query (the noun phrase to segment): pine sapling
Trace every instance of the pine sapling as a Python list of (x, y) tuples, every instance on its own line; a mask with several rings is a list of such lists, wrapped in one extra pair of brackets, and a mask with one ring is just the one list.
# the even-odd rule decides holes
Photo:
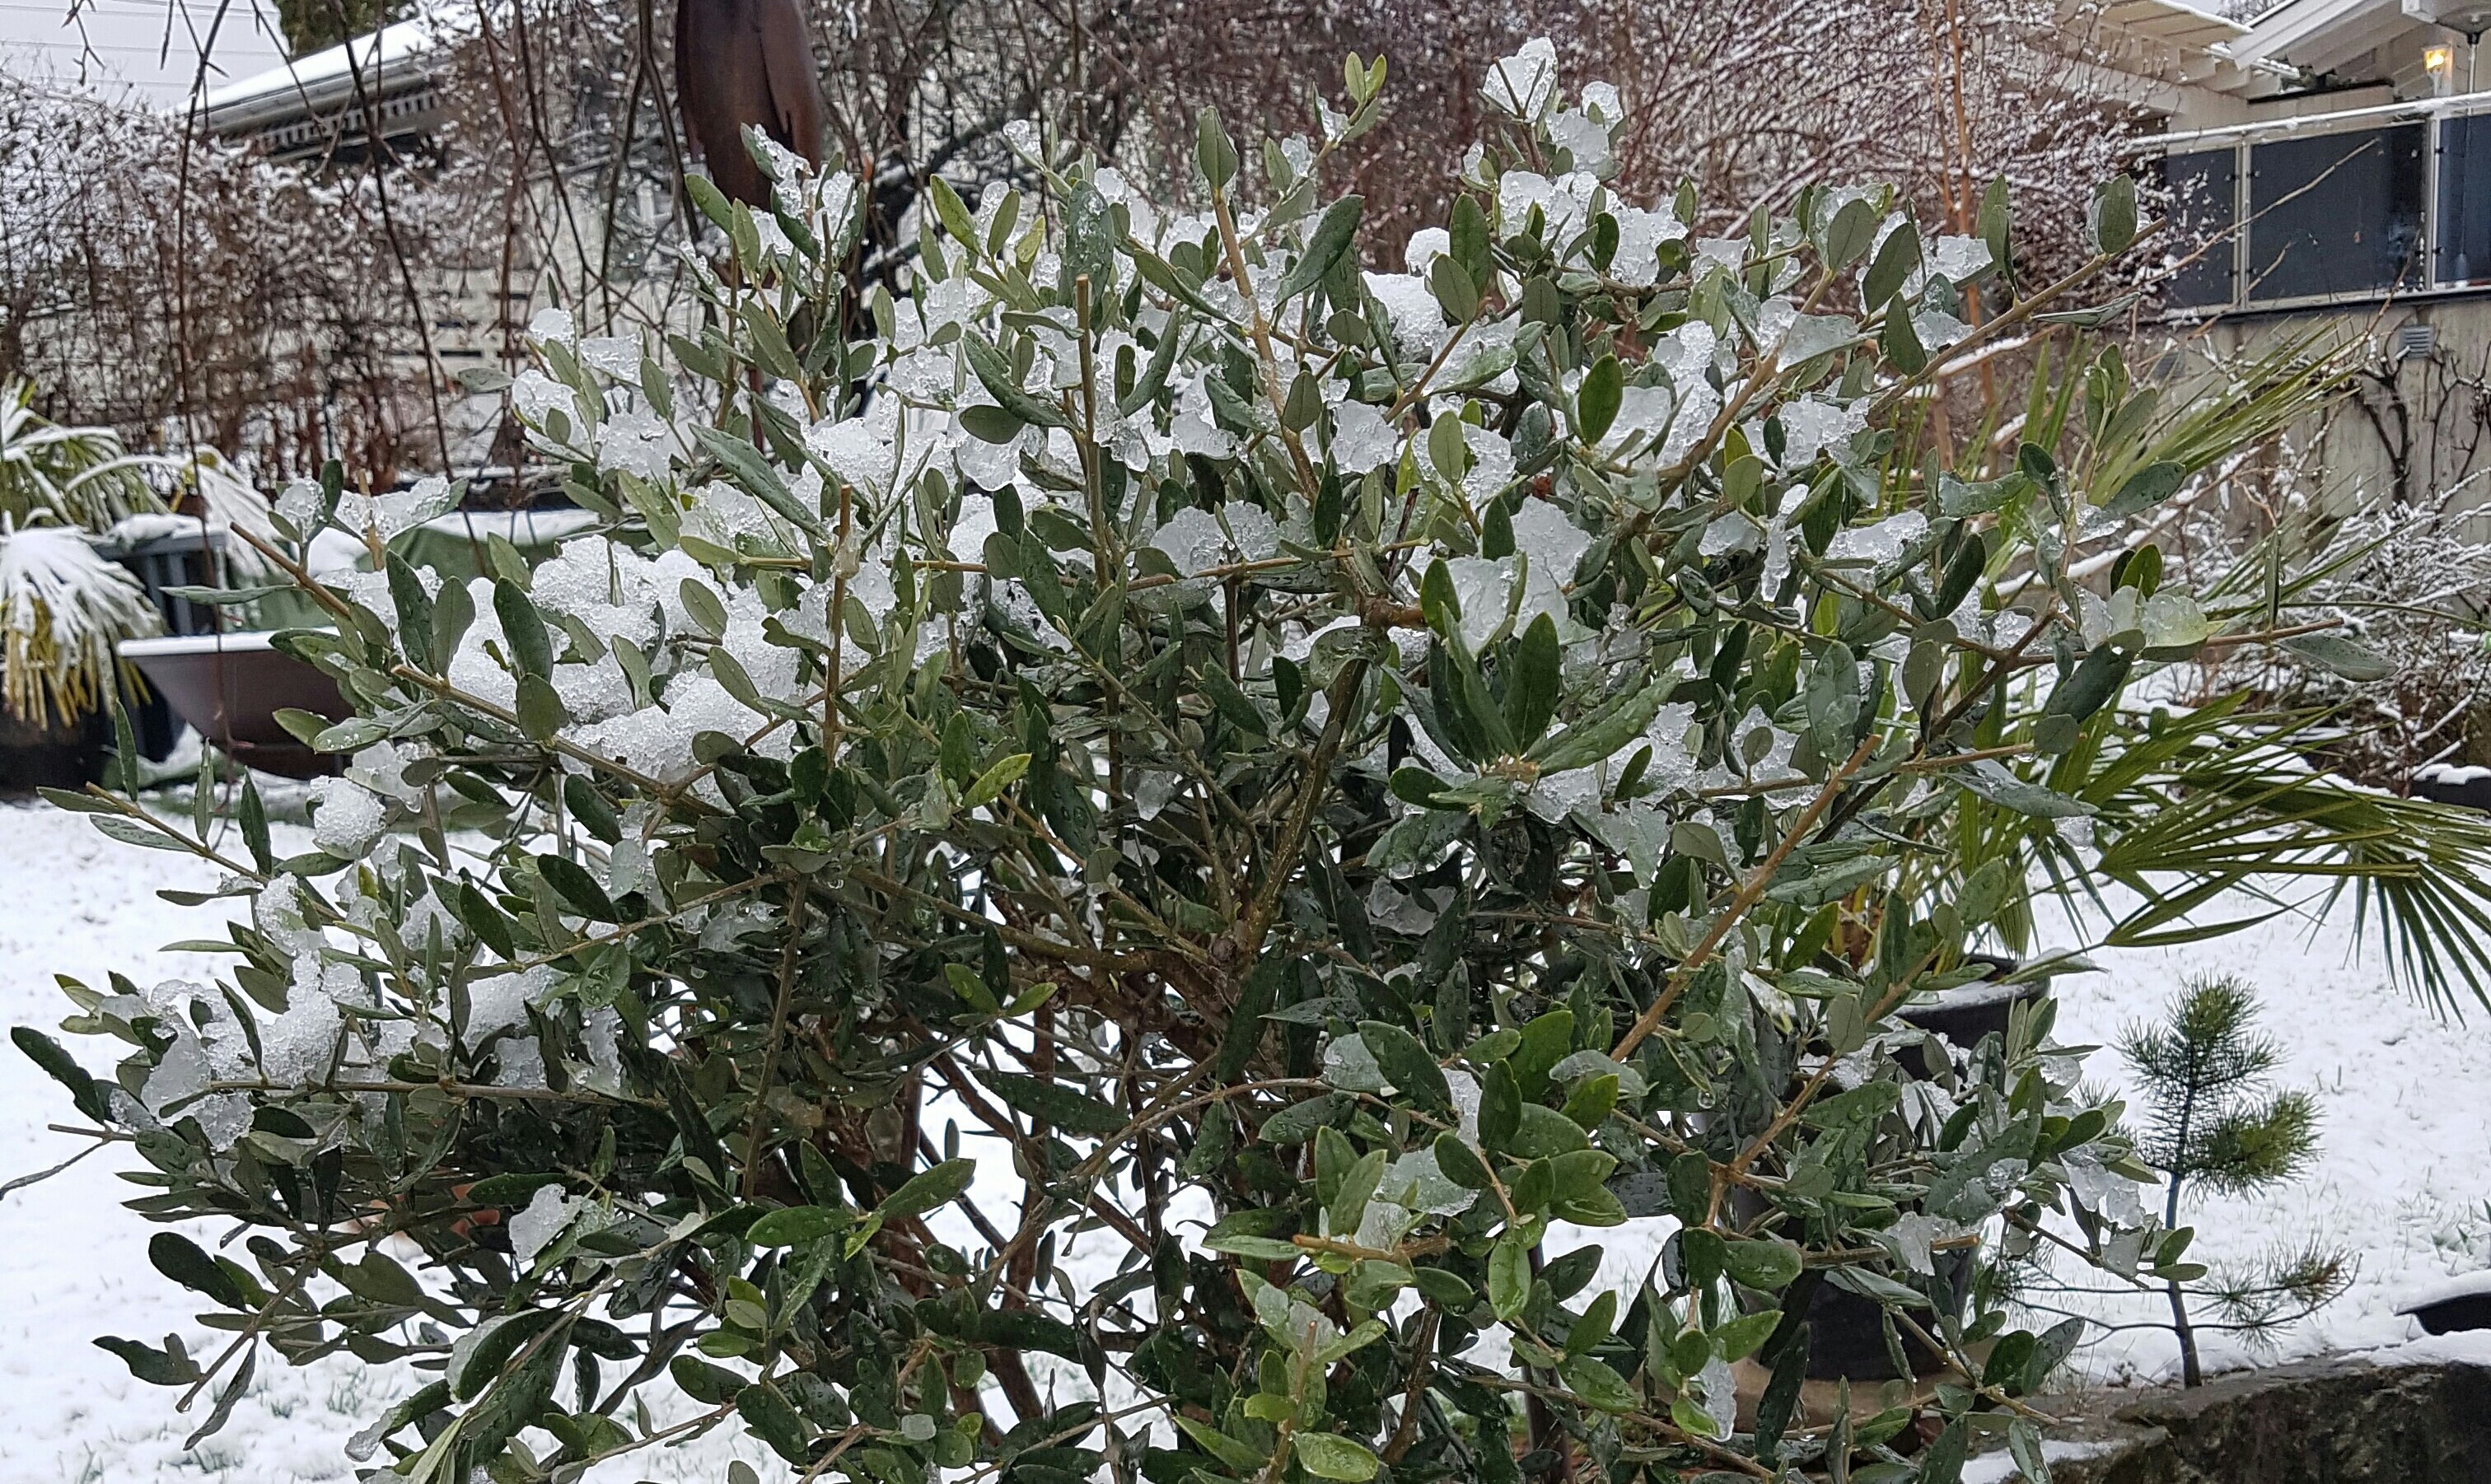
[[(2193, 1186), (2223, 1194), (2259, 1190), (2288, 1180), (2304, 1169), (2318, 1149), (2314, 1099), (2301, 1091), (2270, 1091), (2267, 1083), (2281, 1055), (2277, 1042), (2251, 1030), (2257, 1007), (2253, 988), (2237, 975), (2203, 975), (2190, 978), (2160, 1025), (2131, 1025), (2119, 1047), (2140, 1080), (2148, 1118), (2135, 1145), (2141, 1160), (2165, 1178), (2165, 1227), (2177, 1228), (2183, 1190)], [(2222, 1315), (2216, 1327), (2255, 1337), (2307, 1314), (2339, 1295), (2351, 1276), (2346, 1256), (2310, 1243), (2271, 1252), (2249, 1274), (2228, 1276), (2196, 1292)], [(2202, 1383), (2197, 1324), (2189, 1318), (2187, 1284), (2207, 1275), (2199, 1265), (2183, 1265), (2165, 1279), (2185, 1386)]]

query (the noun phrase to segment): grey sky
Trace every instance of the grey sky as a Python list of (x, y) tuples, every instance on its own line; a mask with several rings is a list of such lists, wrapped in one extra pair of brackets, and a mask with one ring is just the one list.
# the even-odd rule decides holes
[(197, 76), (200, 49), (215, 31), (206, 89), (264, 71), (282, 60), (273, 3), (226, 0), (221, 25), (218, 23), (220, 0), (82, 0), (76, 22), (71, 22), (69, 0), (0, 0), (0, 70), (14, 76), (47, 78), (69, 86), (84, 82), (108, 93), (130, 93), (161, 107), (182, 108)]

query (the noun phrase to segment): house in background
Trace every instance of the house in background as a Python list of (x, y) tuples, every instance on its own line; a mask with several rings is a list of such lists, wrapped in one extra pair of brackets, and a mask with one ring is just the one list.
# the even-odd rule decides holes
[[(493, 190), (455, 199), (484, 214), (482, 230), (461, 234), (452, 250), (438, 232), (426, 237), (413, 273), (424, 318), (424, 343), (441, 373), (442, 410), (454, 472), (497, 482), (511, 472), (515, 443), (498, 391), (467, 391), (467, 372), (513, 371), (526, 364), (525, 330), (536, 311), (556, 304), (578, 308), (594, 282), (604, 320), (583, 312), (586, 333), (669, 327), (683, 301), (673, 256), (657, 251), (674, 205), (662, 160), (641, 150), (617, 166), (608, 146), (561, 155), (540, 142), (530, 144), (519, 196)], [(476, 93), (469, 18), (456, 8), (440, 8), (208, 91), (197, 113), (207, 134), (319, 175), (352, 178), (378, 159), (410, 166), (419, 177), (442, 174), (465, 147), (504, 145), (497, 123), (483, 130), (457, 107), (461, 92)], [(573, 69), (561, 95), (573, 131), (592, 140), (607, 138), (610, 81), (590, 69)], [(423, 359), (410, 348), (399, 357), (407, 386), (424, 385)], [(536, 125), (561, 133), (565, 117)]]
[[(2179, 0), (2064, 0), (2086, 89), (2145, 121), (2178, 204), (2168, 248), (2177, 267), (2161, 296), (2171, 329), (2210, 350), (2236, 351), (2320, 321), (2364, 339), (2371, 353), (2355, 400), (2306, 439), (2341, 497), (2427, 501), (2452, 490), (2460, 507), (2491, 506), (2491, 0), (2285, 0), (2243, 21)], [(209, 131), (310, 168), (350, 169), (366, 160), (374, 133), (400, 157), (429, 154), (447, 120), (447, 46), (420, 17), (213, 90), (203, 103)], [(512, 364), (531, 309), (565, 296), (552, 284), (584, 277), (556, 233), (509, 261), (436, 270), (424, 292), (434, 357), (445, 370)], [(475, 397), (458, 409), (461, 465), (486, 461), (493, 397)], [(635, 202), (619, 202), (626, 236), (654, 242), (664, 206), (643, 183)], [(652, 304), (643, 323), (664, 323), (665, 307)]]
[(2364, 340), (2369, 355), (2351, 402), (2309, 438), (2335, 496), (2470, 509), (2491, 504), (2491, 0), (2285, 0), (2243, 22), (2201, 15), (2202, 63), (2183, 70), (2159, 106), (2161, 169), (2174, 193), (2173, 275), (2163, 299), (2177, 329), (2231, 352), (2328, 322)]
[[(421, 17), (392, 23), (343, 44), (296, 58), (205, 92), (196, 114), (208, 136), (322, 175), (362, 171), (374, 160), (437, 160), (436, 134), (448, 120), (442, 50), (429, 21)], [(466, 367), (500, 367), (516, 355), (533, 295), (524, 282), (508, 300), (493, 289), (491, 264), (427, 263), (417, 277), (430, 355), (444, 376), (442, 414), (456, 470), (477, 475), (493, 462), (502, 419), (498, 396), (463, 394), (454, 378)], [(407, 386), (422, 386), (426, 373), (421, 355), (410, 352), (393, 357)]]
[(249, 144), (278, 160), (324, 160), (337, 169), (361, 164), (368, 158), (373, 122), (386, 144), (402, 153), (420, 151), (445, 118), (438, 68), (427, 21), (412, 19), (388, 24), (376, 32), (209, 90), (200, 102), (206, 131), (223, 141)]

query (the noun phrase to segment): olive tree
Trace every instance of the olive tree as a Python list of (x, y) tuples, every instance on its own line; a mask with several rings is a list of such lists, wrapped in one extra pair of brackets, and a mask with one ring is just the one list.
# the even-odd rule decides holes
[[(2149, 717), (2122, 700), (2135, 676), (2214, 646), (2294, 642), (2358, 669), (2348, 641), (2182, 591), (2126, 524), (2329, 393), (2323, 357), (2167, 410), (2089, 335), (2081, 289), (2139, 234), (2128, 183), (2099, 192), (2091, 261), (2066, 284), (1987, 283), (2000, 311), (1968, 329), (1961, 296), (2014, 261), (2003, 189), (1969, 235), (1922, 234), (1888, 189), (1811, 187), (1729, 239), (1689, 238), (1694, 201), (1633, 206), (1591, 171), (1615, 94), (1562, 96), (1548, 47), (1530, 45), (1480, 80), (1501, 131), (1471, 155), (1448, 223), (1412, 240), (1406, 274), (1361, 271), (1360, 203), (1320, 184), (1381, 105), (1385, 66), (1354, 59), (1307, 135), (1242, 145), (1206, 113), (1191, 214), (1029, 129), (1011, 134), (1041, 190), (964, 201), (935, 181), (908, 296), (844, 284), (860, 192), (755, 140), (778, 194), (764, 214), (691, 188), (738, 271), (693, 267), (712, 313), (660, 348), (542, 315), (512, 404), (602, 526), (535, 569), (496, 545), (489, 578), (444, 582), (390, 545), (449, 496), (290, 488), (268, 549), (334, 620), (278, 641), (335, 676), (358, 714), (300, 730), (339, 759), (304, 853), (279, 856), (254, 791), (240, 793), (238, 841), (100, 793), (55, 796), (119, 836), (217, 861), (235, 964), (218, 983), (72, 985), (73, 1032), (125, 1044), (108, 1075), (18, 1030), (103, 1137), (133, 1143), (147, 1218), (226, 1217), (250, 1235), (225, 1254), (158, 1236), (157, 1266), (212, 1303), (218, 1353), (107, 1338), (140, 1378), (231, 1404), (262, 1348), (297, 1364), (342, 1350), (437, 1369), (350, 1445), (410, 1481), (556, 1478), (713, 1427), (747, 1428), (803, 1479), (1504, 1480), (1549, 1469), (1657, 1479), (1894, 1461), (1916, 1420), (1933, 1481), (1986, 1429), (2037, 1449), (2021, 1401), (2076, 1338), (2021, 1327), (1983, 1272), (2048, 1240), (2149, 1285), (2185, 1246), (2134, 1198), (2149, 1177), (2033, 1004), (1974, 1048), (1946, 1046), (1897, 1017), (1918, 999), (2001, 972), (1974, 951), (2028, 931), (2031, 879), (2136, 887), (2114, 941), (2163, 938), (2197, 901), (2259, 869), (2354, 878), (2436, 975), (2474, 972), (2480, 829), (2264, 762), (2289, 725), (2230, 707)], [(1886, 1329), (1954, 1362), (1945, 1385), (1860, 1421), (1800, 1409), (1812, 1295), (1831, 1286), (1883, 1307)], [(2056, 357), (2025, 419), (1940, 465), (1920, 429), (1933, 376), (2012, 335)], [(377, 570), (311, 584), (297, 546), (333, 526), (366, 541)], [(1599, 1283), (1602, 1228), (1658, 1260)], [(1274, 206), (1231, 206), (1248, 167)], [(2096, 588), (2070, 564), (2122, 550)]]

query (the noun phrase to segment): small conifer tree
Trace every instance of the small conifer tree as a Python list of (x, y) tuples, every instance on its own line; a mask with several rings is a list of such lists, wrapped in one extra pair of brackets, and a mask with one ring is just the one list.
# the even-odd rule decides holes
[[(2194, 1185), (2219, 1193), (2251, 1191), (2287, 1181), (2305, 1168), (2318, 1149), (2315, 1101), (2304, 1091), (2268, 1091), (2267, 1083), (2280, 1056), (2279, 1043), (2251, 1030), (2257, 1008), (2254, 989), (2241, 976), (2193, 976), (2173, 1002), (2163, 1024), (2131, 1026), (2122, 1037), (2121, 1051), (2141, 1081), (2150, 1117), (2136, 1143), (2137, 1157), (2165, 1178), (2165, 1226), (2176, 1231), (2183, 1188)], [(2190, 1292), (2213, 1301), (2222, 1316), (2219, 1327), (2251, 1336), (2262, 1335), (2332, 1300), (2350, 1280), (2346, 1257), (2313, 1243), (2278, 1249), (2248, 1272), (2191, 1290), (2208, 1275), (2204, 1265), (2179, 1264), (2164, 1278), (2186, 1387), (2203, 1382), (2197, 1335), (2186, 1306)]]

